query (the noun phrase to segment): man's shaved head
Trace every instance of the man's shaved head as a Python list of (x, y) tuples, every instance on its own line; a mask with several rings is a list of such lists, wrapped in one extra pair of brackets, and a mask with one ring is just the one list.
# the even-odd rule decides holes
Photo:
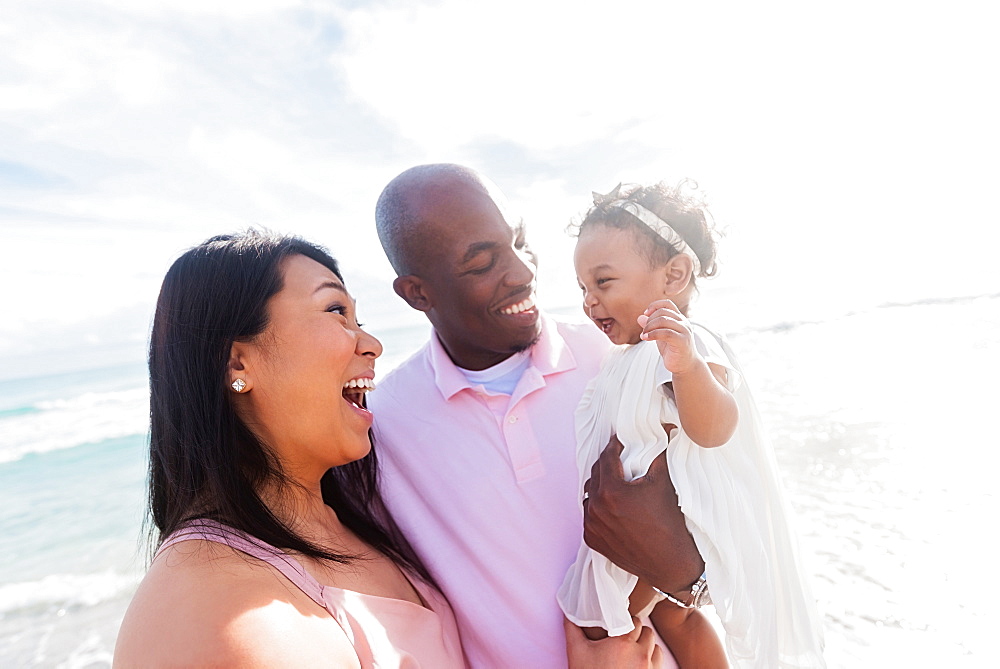
[(377, 230), (384, 250), (397, 275), (392, 288), (411, 307), (425, 313), (453, 362), (466, 369), (485, 369), (532, 345), (540, 336), (541, 322), (534, 304), (536, 261), (526, 241), (523, 221), (514, 214), (496, 185), (472, 169), (452, 164), (431, 164), (411, 168), (393, 179), (381, 194), (376, 209)]
[(471, 187), (489, 195), (502, 202), (502, 195), (494, 184), (474, 170), (457, 164), (440, 163), (421, 165), (408, 169), (397, 176), (385, 187), (378, 200), (375, 213), (377, 232), (382, 246), (390, 263), (398, 276), (421, 274), (421, 269), (433, 251), (433, 237), (427, 234), (425, 228), (436, 221), (429, 219), (428, 209), (450, 199), (458, 184)]

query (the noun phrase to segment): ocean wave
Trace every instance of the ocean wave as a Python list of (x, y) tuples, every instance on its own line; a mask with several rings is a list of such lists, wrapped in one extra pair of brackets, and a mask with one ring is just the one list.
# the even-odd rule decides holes
[(73, 608), (90, 607), (118, 597), (129, 595), (137, 585), (141, 575), (116, 573), (112, 571), (89, 574), (54, 574), (32, 581), (11, 583), (0, 586), (0, 619), (23, 615), (30, 615)]
[(824, 325), (841, 321), (849, 318), (905, 308), (910, 308), (965, 305), (974, 302), (987, 301), (1000, 299), (1000, 293), (990, 294), (919, 299), (903, 302), (887, 302), (856, 310), (850, 310), (834, 315), (826, 315), (820, 318), (807, 318), (792, 320), (783, 320), (731, 330), (725, 334), (730, 337), (737, 337), (745, 335), (786, 333), (807, 326)]
[(145, 434), (148, 428), (148, 391), (145, 387), (127, 390), (97, 393), (89, 392), (69, 399), (47, 400), (34, 403), (29, 411), (10, 412), (0, 418), (0, 463), (16, 461), (32, 453), (43, 453), (121, 437)]
[(10, 417), (28, 414), (37, 412), (42, 410), (32, 404), (31, 406), (25, 406), (6, 409), (0, 409), (0, 420)]
[(887, 302), (880, 305), (880, 308), (890, 308), (937, 305), (965, 304), (973, 301), (982, 300), (1000, 299), (1000, 293), (989, 293), (991, 294), (971, 295), (933, 298), (926, 298), (903, 302)]

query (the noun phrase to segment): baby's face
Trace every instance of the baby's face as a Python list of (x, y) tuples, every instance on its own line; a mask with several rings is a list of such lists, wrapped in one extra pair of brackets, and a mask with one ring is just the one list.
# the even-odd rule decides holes
[(579, 237), (574, 256), (577, 279), (583, 293), (585, 314), (616, 344), (637, 344), (642, 330), (636, 319), (655, 300), (668, 297), (664, 288), (666, 280), (665, 269), (651, 268), (647, 257), (638, 251), (640, 241), (632, 230), (621, 230), (597, 223), (585, 229)]

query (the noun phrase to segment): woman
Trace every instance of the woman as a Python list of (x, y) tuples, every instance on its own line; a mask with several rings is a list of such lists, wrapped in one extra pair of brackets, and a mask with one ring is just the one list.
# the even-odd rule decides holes
[[(374, 364), (382, 345), (361, 329), (337, 264), (324, 250), (296, 238), (251, 233), (214, 237), (180, 257), (167, 273), (156, 307), (149, 356), (151, 396), (150, 508), (160, 547), (124, 618), (115, 653), (115, 666), (199, 666), (464, 667), (465, 663), (451, 609), (385, 510), (377, 488), (377, 464), (368, 434), (373, 417), (364, 407), (364, 394), (373, 387)], [(635, 631), (633, 643), (614, 646), (585, 643), (569, 629), (569, 652), (574, 666), (594, 666), (615, 656), (646, 667), (653, 654), (647, 632)]]

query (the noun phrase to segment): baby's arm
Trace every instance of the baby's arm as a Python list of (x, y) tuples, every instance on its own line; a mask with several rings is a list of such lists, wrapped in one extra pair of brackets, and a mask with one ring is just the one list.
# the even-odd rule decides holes
[(659, 300), (652, 303), (637, 320), (644, 330), (640, 336), (643, 340), (656, 340), (665, 366), (672, 374), (672, 385), (679, 416), (685, 432), (696, 443), (703, 447), (715, 447), (726, 443), (733, 436), (738, 418), (738, 409), (735, 399), (725, 386), (725, 369), (706, 362), (696, 350), (692, 331), (687, 320), (671, 300)]
[(680, 668), (696, 667), (706, 669), (725, 669), (729, 667), (721, 640), (709, 621), (698, 609), (687, 609), (679, 607), (668, 601), (660, 601), (649, 615), (649, 620), (671, 652)]

